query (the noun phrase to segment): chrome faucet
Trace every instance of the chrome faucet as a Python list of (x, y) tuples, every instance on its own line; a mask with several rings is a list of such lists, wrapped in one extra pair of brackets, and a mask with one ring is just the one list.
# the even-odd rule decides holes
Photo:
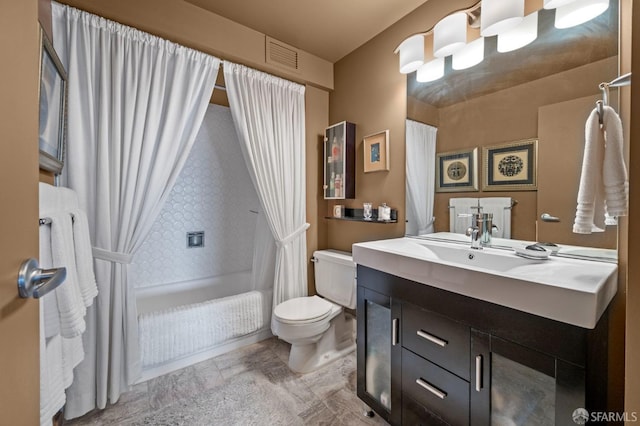
[(471, 248), (479, 250), (483, 248), (481, 244), (481, 240), (480, 235), (481, 237), (480, 229), (476, 226), (472, 226), (467, 229), (466, 234), (466, 235), (471, 237)]

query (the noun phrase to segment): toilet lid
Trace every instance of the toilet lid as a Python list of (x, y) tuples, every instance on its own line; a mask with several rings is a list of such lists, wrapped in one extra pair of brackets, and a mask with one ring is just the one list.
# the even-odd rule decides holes
[(333, 305), (329, 302), (317, 296), (301, 297), (288, 300), (277, 305), (274, 310), (274, 314), (278, 320), (284, 323), (303, 323), (319, 321), (327, 317), (330, 313)]

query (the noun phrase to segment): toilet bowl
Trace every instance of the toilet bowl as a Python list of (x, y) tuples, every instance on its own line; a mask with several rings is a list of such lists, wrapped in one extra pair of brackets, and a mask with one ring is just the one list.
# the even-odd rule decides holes
[(322, 250), (314, 252), (316, 287), (317, 295), (291, 299), (277, 305), (274, 310), (272, 320), (272, 331), (281, 339), (292, 345), (288, 365), (291, 370), (300, 373), (310, 372), (355, 350), (355, 320), (353, 316), (344, 312), (344, 308), (354, 309), (356, 302), (356, 287), (355, 274), (356, 268), (350, 253), (331, 250)]

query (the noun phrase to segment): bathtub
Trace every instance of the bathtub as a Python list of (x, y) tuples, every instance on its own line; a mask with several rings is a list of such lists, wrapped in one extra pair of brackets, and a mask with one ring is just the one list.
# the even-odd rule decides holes
[(136, 382), (142, 382), (227, 352), (271, 337), (270, 324), (272, 297), (272, 290), (253, 290), (251, 284), (251, 270), (210, 278), (136, 289), (136, 300), (138, 312), (138, 323), (142, 371), (142, 375)]

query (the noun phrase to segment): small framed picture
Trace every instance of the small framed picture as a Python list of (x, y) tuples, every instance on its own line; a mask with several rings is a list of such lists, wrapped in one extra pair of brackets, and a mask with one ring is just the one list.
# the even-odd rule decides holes
[(520, 141), (498, 145), (483, 147), (483, 166), (484, 172), (483, 187), (483, 191), (520, 191), (537, 190), (537, 139), (529, 139)]
[(448, 152), (436, 154), (436, 192), (467, 192), (478, 191), (477, 164), (477, 156), (478, 148), (470, 150)]
[(364, 137), (363, 141), (364, 149), (364, 172), (366, 173), (370, 172), (385, 171), (389, 171), (389, 129), (381, 132)]
[(333, 208), (333, 217), (337, 218), (341, 218), (344, 217), (344, 212), (345, 206), (343, 205), (335, 205)]

